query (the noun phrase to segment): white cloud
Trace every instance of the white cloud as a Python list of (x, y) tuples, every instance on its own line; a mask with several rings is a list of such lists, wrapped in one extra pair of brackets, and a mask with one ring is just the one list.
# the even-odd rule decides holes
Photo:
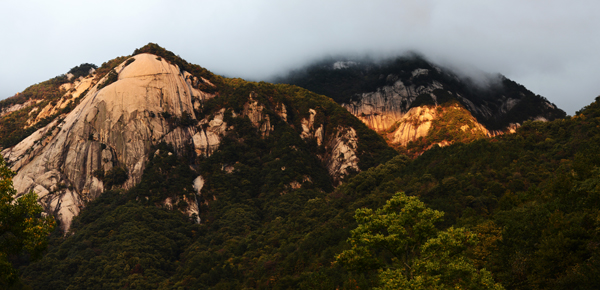
[(128, 54), (149, 42), (155, 42), (188, 60), (218, 73), (252, 79), (263, 79), (320, 57), (342, 53), (388, 55), (400, 53), (408, 49), (418, 50), (434, 60), (466, 67), (477, 67), (485, 71), (502, 73), (554, 102), (570, 114), (591, 102), (600, 92), (600, 82), (595, 81), (600, 61), (600, 40), (597, 36), (600, 26), (600, 18), (595, 15), (600, 9), (600, 2), (577, 0), (572, 1), (544, 0), (521, 1), (431, 0), (375, 1), (336, 0), (324, 1), (307, 0), (275, 1), (52, 1), (9, 1), (0, 2), (0, 38), (3, 44), (0, 48), (0, 98), (8, 97), (30, 85), (54, 77), (83, 62), (101, 63), (117, 56)]

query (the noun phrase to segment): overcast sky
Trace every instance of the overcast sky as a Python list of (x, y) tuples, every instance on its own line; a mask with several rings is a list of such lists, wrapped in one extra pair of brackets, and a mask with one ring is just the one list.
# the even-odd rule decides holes
[(328, 55), (355, 54), (394, 55), (409, 50), (419, 51), (435, 62), (468, 68), (477, 68), (490, 73), (501, 73), (548, 99), (572, 115), (600, 94), (600, 0), (405, 0), (383, 1), (326, 0), (186, 1), (171, 0), (115, 1), (54, 1), (0, 0), (0, 100), (11, 96), (31, 85), (64, 73), (74, 66), (87, 62), (98, 65), (117, 56), (127, 55), (149, 42), (155, 42), (192, 63), (198, 64), (218, 74), (252, 80), (262, 80)]

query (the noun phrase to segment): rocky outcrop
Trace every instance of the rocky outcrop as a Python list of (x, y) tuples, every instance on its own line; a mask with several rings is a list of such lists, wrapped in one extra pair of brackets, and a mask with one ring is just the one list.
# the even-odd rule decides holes
[(224, 108), (215, 114), (212, 118), (208, 117), (199, 122), (201, 128), (193, 136), (193, 144), (197, 155), (208, 157), (218, 148), (222, 137), (228, 129), (227, 123), (223, 121), (225, 110)]
[(398, 120), (394, 126), (392, 126), (388, 135), (392, 143), (404, 146), (408, 144), (408, 142), (413, 141), (421, 137), (427, 136), (433, 120), (437, 117), (437, 110), (434, 108), (425, 106), (423, 107), (416, 107), (411, 109)]
[(38, 155), (60, 130), (62, 125), (59, 121), (59, 119), (56, 119), (43, 128), (38, 130), (13, 147), (5, 149), (1, 153), (13, 171), (19, 171), (22, 167), (30, 162), (34, 157)]
[(0, 110), (0, 117), (2, 117), (11, 113), (33, 105), (42, 100), (28, 100), (21, 104), (16, 104), (2, 108)]
[(60, 86), (61, 91), (66, 91), (62, 97), (56, 101), (50, 102), (38, 112), (36, 107), (34, 111), (30, 112), (30, 117), (27, 121), (27, 126), (29, 127), (34, 125), (44, 119), (58, 114), (68, 106), (75, 102), (77, 98), (84, 97), (81, 95), (91, 88), (95, 82), (94, 81), (94, 75), (90, 75), (85, 78), (81, 77), (71, 83), (66, 83)]
[(321, 125), (315, 129), (314, 127), (315, 117), (317, 113), (314, 109), (309, 109), (309, 118), (307, 119), (305, 118), (301, 119), (302, 132), (300, 136), (304, 139), (310, 138), (314, 138), (319, 146), (323, 143), (323, 125)]
[(254, 126), (258, 128), (262, 136), (268, 136), (269, 132), (273, 130), (271, 124), (269, 115), (263, 112), (265, 107), (259, 103), (256, 99), (256, 95), (253, 91), (249, 96), (249, 100), (244, 104), (243, 109), (242, 116), (248, 117)]
[[(179, 68), (151, 54), (140, 54), (132, 57), (136, 60), (127, 65), (123, 64), (114, 69), (118, 74), (118, 80), (99, 90), (97, 85), (90, 88), (79, 104), (64, 119), (50, 124), (12, 148), (6, 149), (2, 153), (11, 164), (18, 171), (13, 180), (15, 188), (20, 195), (34, 189), (49, 211), (56, 213), (63, 229), (67, 231), (74, 215), (77, 215), (86, 202), (95, 198), (104, 190), (102, 181), (93, 175), (96, 170), (120, 166), (127, 169), (129, 178), (123, 187), (130, 188), (140, 181), (151, 145), (164, 141), (173, 144), (174, 148), (181, 149), (194, 142), (192, 137), (199, 133), (194, 127), (180, 128), (173, 128), (169, 116), (181, 118), (184, 113), (194, 117), (194, 104), (211, 97), (194, 88), (194, 79), (186, 76)], [(83, 79), (74, 89), (84, 91), (84, 83)], [(29, 146), (33, 151), (26, 153)], [(97, 83), (104, 83), (103, 78)]]
[[(392, 86), (385, 86), (372, 93), (364, 93), (348, 104), (341, 105), (372, 129), (388, 136), (391, 143), (405, 146), (409, 142), (421, 137), (427, 136), (432, 120), (436, 118), (436, 109), (428, 107), (411, 107), (411, 105), (420, 94), (429, 94), (435, 101), (436, 97), (432, 92), (443, 87), (440, 83), (434, 82), (426, 86), (422, 85), (418, 86), (411, 85), (407, 86), (400, 80), (396, 80)], [(429, 70), (423, 69), (418, 69), (412, 72), (413, 77), (427, 74)], [(388, 78), (393, 79), (398, 78), (390, 74)]]
[(207, 100), (214, 97), (214, 95), (202, 91), (197, 89), (200, 83), (204, 83), (214, 87), (216, 86), (207, 80), (203, 78), (198, 78), (186, 71), (184, 71), (183, 76), (188, 86), (189, 91), (192, 96), (192, 100), (193, 106), (196, 110), (200, 109), (203, 103)]
[(276, 108), (276, 112), (279, 117), (281, 117), (284, 122), (287, 122), (287, 110), (285, 104), (281, 103), (279, 104), (278, 104)]
[[(65, 95), (54, 103), (32, 112), (30, 124), (34, 124), (44, 117), (62, 115), (15, 146), (1, 152), (17, 174), (13, 180), (19, 195), (34, 189), (47, 210), (55, 215), (64, 231), (68, 230), (72, 220), (88, 202), (95, 199), (109, 186), (129, 189), (139, 183), (154, 145), (163, 142), (170, 144), (177, 153), (189, 153), (193, 149), (197, 156), (209, 157), (218, 149), (225, 135), (233, 129), (226, 121), (239, 116), (249, 120), (263, 138), (270, 140), (275, 124), (280, 127), (285, 122), (305, 140), (314, 142), (319, 146), (317, 155), (337, 185), (349, 174), (359, 171), (358, 136), (354, 128), (336, 125), (326, 131), (328, 116), (318, 115), (331, 110), (320, 106), (336, 106), (318, 95), (317, 105), (300, 113), (294, 95), (276, 100), (271, 96), (264, 96), (251, 92), (246, 102), (236, 112), (227, 106), (230, 93), (227, 82), (214, 82), (225, 85), (224, 90), (211, 89), (216, 85), (205, 79), (191, 74), (157, 56), (150, 54), (139, 54), (127, 59), (102, 78), (92, 75), (62, 86)], [(194, 181), (195, 195), (172, 196), (155, 205), (169, 207), (184, 202), (190, 205), (183, 211), (196, 218), (199, 210), (196, 196), (200, 194), (203, 180), (200, 176)], [(128, 178), (123, 184), (115, 185), (108, 182), (103, 173), (115, 173), (122, 169), (126, 171)], [(402, 91), (402, 85), (400, 81), (394, 88), (381, 90), (374, 100), (394, 90)], [(204, 109), (204, 103), (219, 94), (224, 100)], [(308, 177), (289, 184), (289, 189), (295, 189), (312, 180)], [(237, 163), (221, 165), (224, 172), (235, 174)], [(404, 88), (406, 97), (413, 90), (422, 92), (424, 88)], [(237, 133), (232, 138), (244, 143)], [(198, 88), (208, 88), (214, 95)], [(352, 117), (342, 110), (345, 119)]]
[[(364, 122), (368, 126), (376, 131), (383, 131), (387, 130), (397, 122), (403, 118), (410, 108), (412, 103), (419, 94), (430, 94), (435, 98), (432, 92), (443, 87), (440, 83), (434, 82), (427, 86), (415, 86), (413, 85), (405, 86), (401, 80), (396, 80), (392, 86), (386, 86), (379, 88), (376, 92), (364, 93), (355, 98), (356, 100), (342, 106)], [(388, 78), (395, 78), (391, 74)]]
[(357, 152), (358, 144), (358, 137), (354, 128), (348, 127), (338, 127), (335, 134), (327, 143), (325, 147), (327, 151), (326, 155), (323, 158), (327, 168), (335, 183), (338, 184), (344, 179), (344, 177), (353, 172), (359, 172)]

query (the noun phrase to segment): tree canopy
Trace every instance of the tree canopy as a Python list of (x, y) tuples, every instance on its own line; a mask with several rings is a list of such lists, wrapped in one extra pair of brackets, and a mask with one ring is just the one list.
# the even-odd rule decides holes
[(18, 280), (18, 275), (12, 264), (11, 259), (26, 252), (32, 259), (39, 258), (42, 252), (47, 247), (47, 237), (54, 227), (54, 221), (52, 217), (48, 216), (42, 216), (43, 209), (37, 202), (37, 195), (32, 192), (26, 194), (15, 200), (16, 191), (13, 187), (12, 180), (14, 174), (6, 165), (3, 158), (0, 155), (0, 286), (5, 287), (14, 283)]
[(337, 260), (351, 269), (361, 271), (378, 269), (381, 289), (504, 289), (500, 284), (495, 283), (490, 272), (484, 269), (477, 269), (471, 259), (466, 254), (468, 248), (477, 245), (477, 235), (463, 228), (451, 228), (439, 232), (434, 224), (444, 216), (443, 212), (428, 208), (416, 197), (407, 196), (403, 193), (396, 193), (382, 208), (375, 210), (364, 208), (357, 209), (355, 217), (359, 227), (351, 231), (351, 237), (347, 240), (352, 248), (337, 255)]

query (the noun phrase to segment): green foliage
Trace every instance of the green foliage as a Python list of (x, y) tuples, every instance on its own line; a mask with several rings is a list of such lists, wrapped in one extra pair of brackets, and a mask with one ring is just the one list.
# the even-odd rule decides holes
[(113, 72), (116, 67), (125, 61), (130, 57), (127, 56), (122, 56), (113, 59), (102, 64), (96, 71), (96, 73), (95, 80), (98, 81), (111, 72)]
[[(187, 160), (174, 154), (174, 149), (165, 143), (161, 143), (152, 148), (152, 153), (150, 157), (140, 183), (133, 189), (129, 193), (131, 199), (139, 200), (142, 204), (151, 205), (158, 205), (163, 203), (168, 198), (175, 199), (185, 197), (191, 201), (195, 201), (195, 194), (192, 185), (193, 181), (196, 176), (187, 163)], [(184, 204), (175, 205), (175, 208), (183, 209)]]
[(4, 162), (4, 160), (0, 155), (0, 287), (5, 288), (14, 284), (18, 279), (18, 274), (13, 265), (13, 261), (26, 252), (32, 260), (39, 258), (47, 245), (47, 238), (54, 226), (54, 219), (50, 216), (46, 217), (42, 216), (42, 208), (37, 202), (37, 195), (32, 192), (26, 194), (15, 200), (16, 190), (13, 188), (12, 179), (14, 172), (10, 171)]
[(125, 62), (124, 67), (125, 67), (134, 62), (135, 60), (135, 58), (131, 58), (129, 59)]
[[(294, 86), (254, 83), (218, 77), (185, 63), (161, 48), (150, 45), (137, 53), (155, 51), (162, 58), (215, 84), (203, 83), (217, 96), (206, 101), (195, 114), (199, 118), (213, 116), (225, 108), (224, 121), (232, 128), (210, 156), (197, 157), (192, 148), (173, 148), (163, 143), (152, 149), (141, 182), (129, 191), (107, 191), (85, 207), (73, 221), (71, 233), (55, 236), (47, 253), (38, 263), (20, 262), (24, 283), (36, 289), (142, 288), (163, 289), (241, 289), (245, 288), (294, 289), (368, 289), (374, 287), (397, 287), (411, 283), (416, 287), (442, 288), (455, 285), (471, 288), (496, 287), (495, 280), (508, 289), (595, 289), (599, 282), (600, 180), (600, 138), (599, 103), (593, 103), (573, 117), (546, 123), (527, 122), (514, 134), (462, 144), (460, 134), (456, 144), (442, 148), (435, 147), (413, 160), (390, 150), (382, 139), (330, 99)], [(327, 140), (341, 127), (354, 127), (359, 138), (358, 150), (361, 172), (349, 177), (336, 189), (318, 155), (325, 155)], [(408, 238), (396, 243), (388, 233), (401, 228), (381, 229), (381, 236), (358, 226), (353, 217), (358, 208), (362, 219), (377, 225), (375, 212), (386, 217), (385, 221), (393, 224), (402, 220), (391, 218), (400, 206), (388, 213), (379, 211), (395, 193), (405, 191), (413, 208), (432, 213), (445, 212), (444, 221), (402, 224)], [(353, 229), (362, 234), (376, 236), (379, 240), (363, 250), (375, 259), (362, 259), (364, 266), (388, 268), (381, 271), (348, 271), (335, 261), (339, 254), (352, 249), (352, 242), (364, 247), (363, 241), (351, 238)], [(252, 122), (241, 114), (251, 94), (269, 118), (273, 131), (263, 135)], [(436, 129), (432, 142), (465, 125), (468, 116), (459, 111), (448, 112), (452, 118), (432, 125)], [(303, 118), (308, 118), (308, 108), (316, 110), (315, 127), (323, 126), (325, 140), (321, 146), (314, 140), (300, 138)], [(197, 201), (201, 224), (194, 224), (192, 218), (179, 212)], [(457, 103), (442, 91), (433, 91), (442, 109)], [(173, 125), (197, 126), (193, 119), (169, 117)], [(386, 246), (414, 246), (396, 258)], [(206, 181), (198, 196), (191, 185), (198, 174)], [(287, 110), (287, 122), (278, 116), (278, 108), (283, 103)], [(427, 230), (412, 231), (416, 224), (429, 225)], [(428, 82), (426, 75), (412, 79), (415, 83)], [(409, 271), (400, 261), (407, 261), (412, 265)], [(166, 206), (166, 199), (173, 201), (172, 209)]]
[(112, 168), (106, 172), (98, 172), (98, 176), (102, 176), (103, 178), (102, 179), (106, 188), (110, 188), (114, 186), (118, 186), (123, 184), (127, 181), (128, 177), (128, 173), (126, 169), (122, 167), (118, 166)]
[[(56, 115), (47, 117), (34, 125), (26, 128), (26, 121), (32, 116), (29, 114), (33, 107), (27, 107), (4, 116), (0, 118), (0, 145), (4, 148), (13, 146), (40, 128), (45, 126), (58, 116)], [(29, 100), (43, 100), (34, 106), (38, 108), (38, 112), (49, 103), (57, 100), (65, 93), (59, 89), (61, 85), (68, 82), (66, 76), (62, 75), (46, 81), (26, 88), (22, 93), (8, 99), (0, 101), (0, 109), (17, 104), (22, 104)]]
[(600, 165), (597, 147), (600, 136), (598, 117), (594, 117), (599, 107), (596, 101), (573, 118), (545, 123), (537, 122), (527, 122), (514, 134), (506, 135), (489, 140), (483, 139), (467, 144), (459, 144), (430, 150), (405, 166), (395, 170), (397, 159), (360, 174), (337, 190), (359, 197), (405, 190), (407, 194), (419, 196), (431, 208), (447, 212), (442, 227), (458, 226), (462, 225), (481, 230), (487, 245), (472, 251), (478, 253), (477, 264), (492, 271), (495, 279), (510, 289), (563, 289), (577, 285), (577, 289), (586, 289), (597, 283), (595, 245), (598, 238), (596, 232), (597, 208), (600, 204), (600, 200), (596, 198), (594, 181), (599, 175), (595, 168)]
[(113, 70), (111, 70), (108, 74), (106, 78), (102, 83), (97, 86), (97, 90), (100, 90), (105, 87), (117, 81), (118, 79), (118, 73), (117, 73)]
[(354, 270), (367, 270), (381, 268), (383, 263), (376, 258), (382, 254), (375, 252), (383, 250), (396, 262), (394, 268), (408, 279), (413, 277), (414, 261), (419, 254), (418, 249), (429, 239), (434, 236), (437, 231), (435, 223), (444, 216), (442, 212), (429, 209), (415, 197), (408, 197), (402, 193), (398, 193), (381, 208), (374, 211), (368, 208), (356, 209), (355, 218), (358, 224), (357, 228), (351, 231), (351, 236), (348, 241), (352, 249), (345, 251), (337, 257), (338, 261), (349, 266)]
[(404, 276), (400, 271), (390, 268), (380, 271), (381, 286), (375, 289), (504, 289), (499, 283), (495, 283), (493, 278), (490, 272), (484, 269), (478, 270), (470, 259), (464, 256), (468, 246), (473, 246), (478, 242), (475, 235), (462, 228), (457, 229), (451, 227), (445, 231), (440, 232), (437, 237), (429, 239), (421, 248), (421, 256), (415, 260), (410, 277)]
[(596, 118), (600, 117), (600, 96), (599, 96), (595, 98), (595, 101), (576, 112), (576, 115), (580, 117), (584, 116), (588, 118)]
[(73, 234), (62, 238), (43, 259), (27, 267), (22, 275), (25, 282), (35, 289), (112, 289), (121, 288), (156, 289), (163, 280), (173, 274), (179, 265), (179, 255), (195, 236), (198, 227), (188, 222), (182, 213), (151, 206), (144, 206), (133, 201), (127, 202), (121, 198), (117, 192), (106, 192), (90, 205), (74, 222)]
[(71, 68), (68, 73), (73, 74), (73, 78), (76, 79), (80, 77), (84, 77), (88, 75), (92, 69), (96, 69), (99, 68), (95, 65), (90, 63), (85, 63), (78, 66)]
[(374, 211), (367, 208), (357, 209), (355, 217), (359, 227), (351, 231), (351, 236), (348, 240), (351, 248), (337, 256), (337, 261), (356, 271), (379, 269), (380, 289), (504, 289), (500, 285), (495, 283), (490, 273), (485, 270), (478, 270), (466, 255), (466, 250), (477, 243), (476, 235), (462, 228), (452, 228), (439, 232), (434, 224), (443, 217), (443, 213), (426, 207), (417, 197), (409, 197), (402, 193), (398, 193), (381, 208)]

